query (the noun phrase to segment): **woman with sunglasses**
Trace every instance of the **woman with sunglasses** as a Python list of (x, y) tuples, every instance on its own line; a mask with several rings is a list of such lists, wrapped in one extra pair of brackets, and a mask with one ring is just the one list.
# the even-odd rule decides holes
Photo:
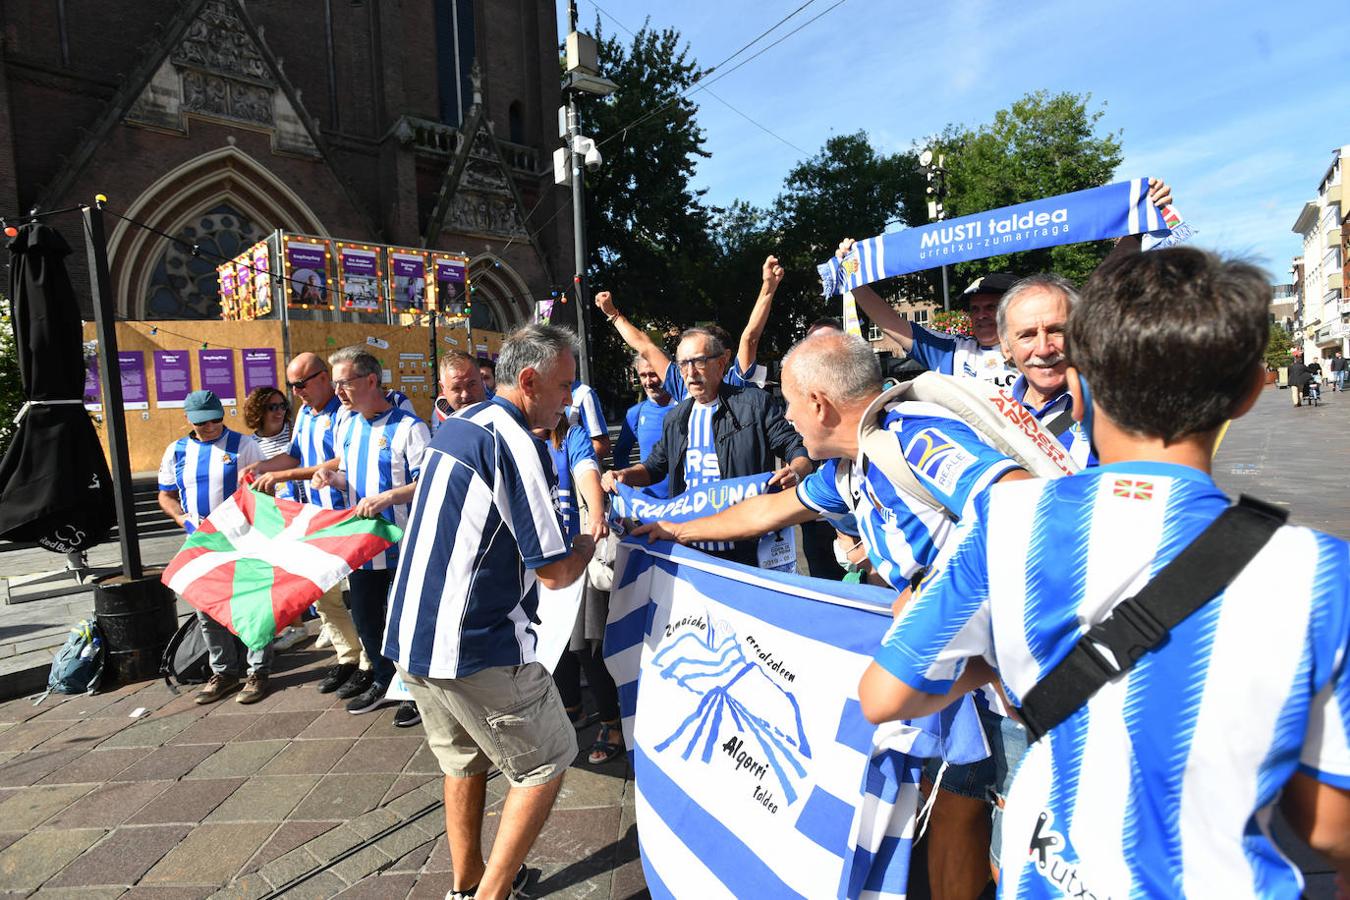
[[(291, 444), (292, 434), (290, 406), (281, 390), (273, 386), (257, 387), (250, 392), (244, 403), (243, 415), (246, 427), (252, 431), (265, 459), (270, 459), (288, 451)], [(300, 482), (279, 482), (276, 486), (276, 497), (304, 501), (303, 487)]]

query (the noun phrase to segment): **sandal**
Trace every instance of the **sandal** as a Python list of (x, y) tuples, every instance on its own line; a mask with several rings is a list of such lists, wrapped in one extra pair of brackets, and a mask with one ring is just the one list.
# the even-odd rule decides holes
[[(596, 740), (591, 746), (587, 760), (590, 765), (601, 765), (611, 761), (623, 753), (622, 732), (620, 727), (602, 724)], [(619, 734), (619, 742), (604, 740), (610, 734)]]

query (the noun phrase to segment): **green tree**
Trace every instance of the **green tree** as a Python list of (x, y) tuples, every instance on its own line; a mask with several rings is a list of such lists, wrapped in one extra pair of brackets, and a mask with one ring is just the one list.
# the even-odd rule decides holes
[(0, 294), (0, 457), (4, 454), (14, 436), (15, 428), (13, 421), (25, 400), (23, 390), (12, 317), (12, 305), (7, 296)]
[[(1091, 96), (1043, 91), (1032, 92), (996, 113), (992, 122), (974, 129), (952, 125), (934, 142), (946, 155), (948, 193), (944, 206), (950, 218), (1108, 184), (1122, 159), (1120, 133), (1097, 133), (1105, 105), (1090, 108)], [(1029, 251), (957, 265), (953, 291), (989, 271), (1006, 271), (1021, 275), (1051, 270), (1081, 284), (1111, 250), (1110, 242), (1098, 241)]]
[(1269, 369), (1275, 370), (1288, 365), (1292, 362), (1293, 343), (1287, 331), (1278, 323), (1271, 323), (1268, 344), (1264, 356), (1265, 361)]

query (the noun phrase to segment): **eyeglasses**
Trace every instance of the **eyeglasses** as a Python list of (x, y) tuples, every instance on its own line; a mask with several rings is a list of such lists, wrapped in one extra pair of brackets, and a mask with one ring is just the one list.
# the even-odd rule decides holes
[(333, 379), (332, 383), (336, 387), (346, 388), (355, 382), (362, 378), (369, 377), (376, 374), (372, 372), (365, 375), (354, 375), (345, 379)]
[(218, 425), (223, 424), (223, 416), (222, 418), (218, 418), (204, 421), (199, 423), (196, 423), (198, 427), (205, 425)]
[(288, 410), (289, 405), (283, 402), (276, 402), (265, 405), (265, 410), (269, 412), (276, 412)]
[(298, 381), (286, 383), (289, 388), (295, 390), (303, 388), (307, 382), (325, 372), (325, 370), (321, 369), (310, 374)]
[(685, 359), (678, 360), (677, 365), (680, 370), (691, 369), (704, 370), (709, 362), (709, 361), (717, 357), (709, 356), (698, 356)]

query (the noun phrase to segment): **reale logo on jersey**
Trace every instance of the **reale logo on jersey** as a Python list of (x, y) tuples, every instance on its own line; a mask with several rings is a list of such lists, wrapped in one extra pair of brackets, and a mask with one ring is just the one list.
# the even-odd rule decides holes
[(962, 475), (976, 462), (976, 458), (935, 428), (924, 428), (919, 431), (907, 446), (905, 453), (908, 463), (940, 489), (948, 494), (954, 493)]
[(720, 470), (717, 456), (715, 452), (704, 452), (694, 447), (687, 450), (685, 459), (686, 465), (687, 481), (691, 481), (696, 478), (701, 482), (718, 480), (720, 476)]

